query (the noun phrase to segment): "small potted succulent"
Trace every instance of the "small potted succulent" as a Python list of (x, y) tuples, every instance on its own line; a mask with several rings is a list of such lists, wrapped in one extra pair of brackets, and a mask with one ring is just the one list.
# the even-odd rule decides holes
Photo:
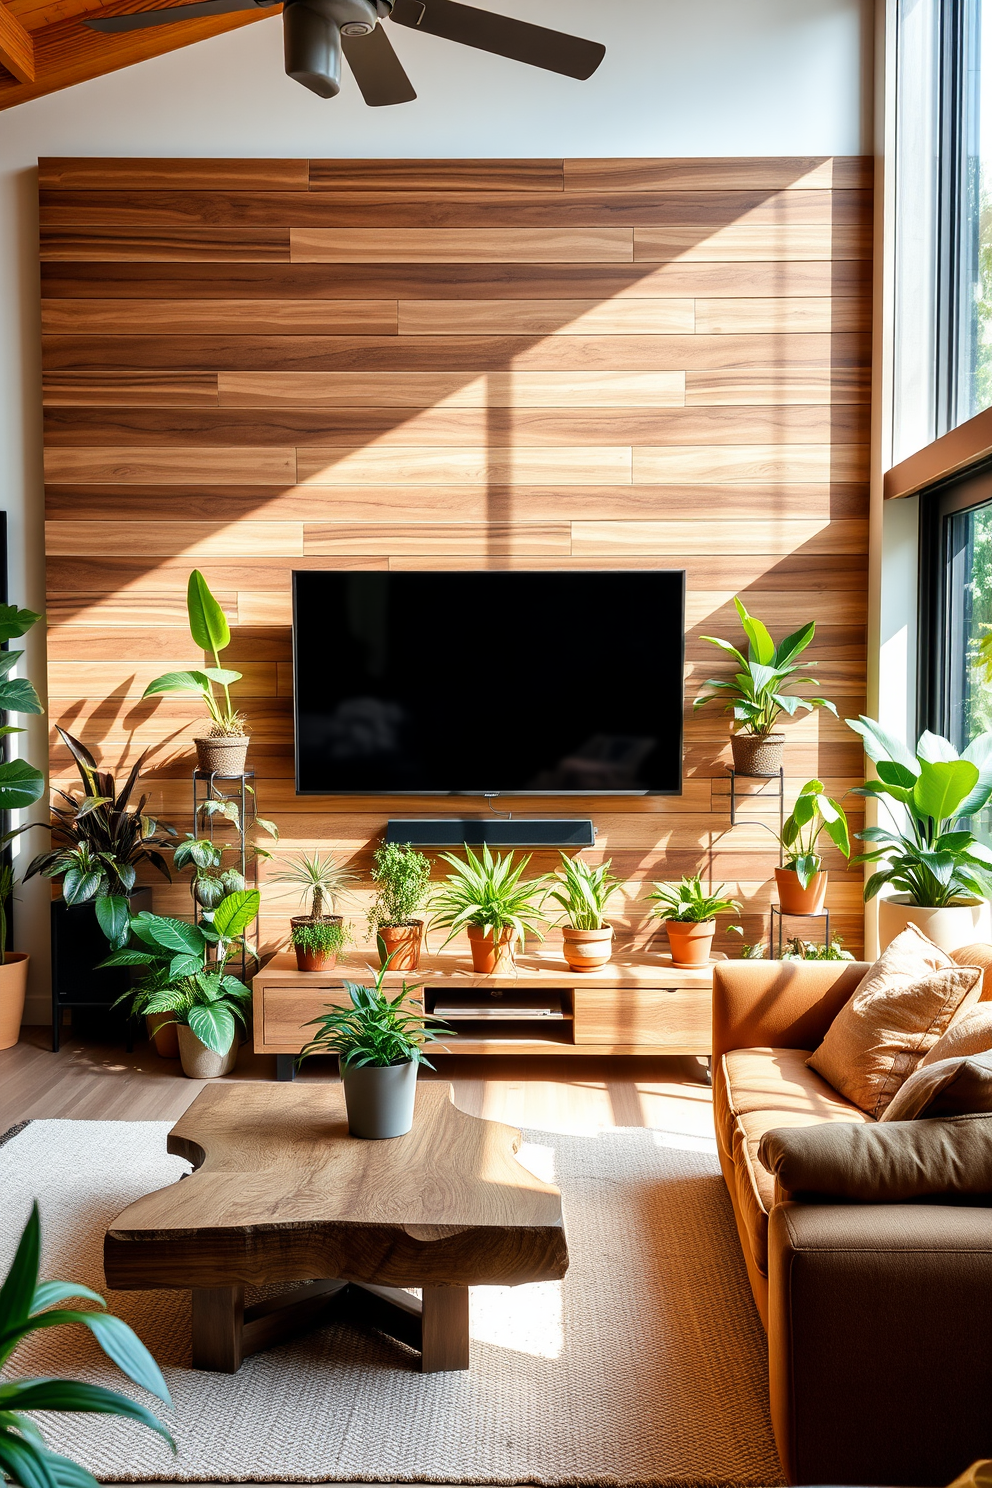
[(146, 698), (163, 694), (196, 695), (202, 699), (210, 719), (208, 736), (195, 738), (199, 770), (203, 772), (228, 777), (244, 774), (249, 738), (245, 731), (245, 719), (231, 701), (230, 686), (243, 678), (240, 672), (221, 667), (220, 654), (231, 642), (230, 628), (224, 612), (199, 571), (195, 569), (188, 578), (187, 609), (190, 633), (195, 645), (212, 656), (213, 666), (200, 669), (166, 673), (149, 683), (142, 696)]
[(371, 879), (379, 888), (367, 918), (369, 936), (375, 938), (382, 966), (388, 963), (393, 971), (414, 971), (418, 968), (424, 932), (424, 920), (417, 915), (424, 907), (428, 894), (431, 867), (429, 859), (411, 846), (394, 843), (382, 843), (374, 852)]
[(440, 1037), (436, 1029), (445, 1026), (437, 1020), (427, 1020), (418, 1002), (412, 1000), (413, 987), (404, 982), (399, 993), (391, 999), (383, 988), (389, 965), (381, 966), (371, 986), (345, 981), (344, 988), (350, 1003), (345, 1006), (329, 1005), (321, 1017), (311, 1021), (320, 1030), (298, 1056), (297, 1065), (312, 1054), (337, 1054), (346, 1103), (350, 1135), (367, 1139), (391, 1139), (408, 1133), (413, 1123), (417, 1074), (421, 1063), (433, 1068), (423, 1053), (423, 1045)]
[(515, 864), (513, 853), (493, 855), (485, 843), (479, 859), (466, 844), (464, 862), (448, 853), (439, 855), (453, 870), (431, 898), (431, 925), (449, 929), (445, 946), (462, 930), (466, 930), (470, 944), (474, 972), (481, 974), (505, 974), (513, 970), (516, 949), (523, 946), (526, 934), (533, 934), (542, 939), (540, 905), (547, 891), (546, 879), (520, 880), (530, 860), (530, 854)]
[(257, 890), (229, 893), (211, 912), (211, 918), (198, 925), (144, 911), (130, 919), (130, 933), (138, 946), (114, 951), (102, 965), (142, 968), (140, 982), (129, 994), (132, 1016), (171, 1014), (177, 1029), (183, 1073), (194, 1079), (216, 1078), (232, 1071), (238, 1054), (238, 1023), (247, 1028), (246, 1015), (252, 992), (226, 968), (240, 948), (244, 932), (258, 915), (260, 896)]
[(775, 870), (780, 906), (783, 914), (808, 915), (821, 913), (825, 897), (828, 875), (822, 867), (822, 858), (817, 849), (818, 839), (824, 830), (845, 858), (850, 858), (851, 847), (846, 814), (839, 803), (826, 795), (821, 781), (811, 780), (802, 787), (792, 813), (785, 821), (781, 839), (785, 854), (785, 864)]
[(604, 921), (606, 903), (622, 881), (610, 875), (611, 860), (593, 868), (578, 856), (571, 857), (561, 852), (561, 866), (552, 877), (548, 895), (565, 910), (562, 919), (563, 955), (569, 968), (579, 972), (599, 969), (611, 960), (614, 928)]
[(284, 872), (272, 876), (272, 881), (289, 884), (300, 890), (300, 900), (310, 913), (291, 918), (291, 944), (296, 954), (298, 971), (315, 972), (333, 968), (338, 954), (346, 942), (349, 932), (341, 916), (335, 912), (336, 902), (357, 881), (357, 876), (343, 868), (331, 854), (314, 853), (311, 858), (304, 854), (289, 860)]
[(678, 884), (655, 883), (653, 892), (647, 897), (657, 905), (653, 913), (663, 921), (667, 932), (674, 965), (682, 967), (705, 966), (709, 964), (713, 939), (716, 931), (716, 915), (723, 913), (741, 913), (741, 904), (724, 896), (724, 885), (718, 885), (709, 894), (703, 890), (700, 874), (683, 878)]
[(731, 737), (735, 771), (744, 776), (777, 776), (782, 764), (785, 735), (773, 729), (782, 713), (792, 717), (797, 711), (825, 707), (836, 715), (836, 705), (822, 698), (805, 698), (782, 690), (785, 686), (818, 685), (812, 678), (793, 678), (799, 668), (795, 661), (814, 639), (815, 623), (811, 621), (776, 645), (763, 622), (749, 615), (738, 596), (733, 600), (748, 642), (747, 656), (728, 640), (707, 636), (702, 638), (730, 655), (739, 667), (733, 679), (710, 679), (704, 684), (708, 690), (694, 700), (694, 711), (716, 699), (725, 700), (725, 711), (732, 714), (738, 729)]

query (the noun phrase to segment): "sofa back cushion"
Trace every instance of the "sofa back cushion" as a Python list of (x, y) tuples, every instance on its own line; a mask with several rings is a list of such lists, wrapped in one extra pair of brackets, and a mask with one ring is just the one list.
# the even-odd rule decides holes
[(882, 1116), (881, 1121), (906, 1121), (924, 1118), (945, 1117), (992, 1112), (992, 1054), (947, 1059), (918, 1068), (904, 1083)]
[(992, 1202), (992, 1117), (983, 1114), (926, 1120), (867, 1124), (832, 1123), (802, 1128), (777, 1128), (763, 1134), (758, 1149), (759, 1161), (776, 1176), (778, 1197), (888, 1204), (936, 1198), (949, 1202)]
[(959, 965), (911, 924), (895, 938), (868, 972), (834, 1019), (823, 1040), (809, 1060), (809, 1066), (857, 1106), (877, 1119), (881, 1116), (904, 1081), (913, 1073), (922, 1058), (945, 1033), (955, 1017), (978, 999), (982, 977), (981, 968)]
[(952, 1058), (958, 1058), (992, 1051), (992, 1003), (981, 1001), (977, 1005), (967, 1010), (953, 1021), (947, 1031), (921, 1060), (921, 1067)]

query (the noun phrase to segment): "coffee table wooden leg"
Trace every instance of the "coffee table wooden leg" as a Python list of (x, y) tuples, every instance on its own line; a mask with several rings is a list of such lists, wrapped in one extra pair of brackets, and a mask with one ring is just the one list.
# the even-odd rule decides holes
[(470, 1367), (469, 1346), (469, 1289), (465, 1287), (423, 1287), (422, 1292), (422, 1339), (421, 1366), (422, 1372), (436, 1372), (466, 1370)]
[(197, 1289), (192, 1290), (192, 1363), (194, 1368), (231, 1373), (237, 1372), (243, 1360), (244, 1298), (243, 1284), (223, 1288)]

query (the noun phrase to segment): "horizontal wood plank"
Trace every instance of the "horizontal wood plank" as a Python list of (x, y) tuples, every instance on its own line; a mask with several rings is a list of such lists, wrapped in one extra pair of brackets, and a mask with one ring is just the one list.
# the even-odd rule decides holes
[(686, 224), (663, 227), (634, 227), (634, 261), (653, 262), (676, 259), (718, 262), (728, 261), (853, 258), (869, 259), (872, 253), (872, 234), (869, 226), (839, 226), (831, 224), (812, 226), (789, 224), (764, 226), (734, 223), (713, 229), (701, 224)]
[(874, 161), (869, 157), (757, 157), (660, 159), (643, 158), (615, 159), (568, 159), (564, 161), (565, 190), (596, 191), (642, 191), (657, 192), (711, 191), (718, 193), (741, 190), (818, 190), (868, 188), (872, 185)]
[(606, 302), (556, 299), (552, 300), (466, 301), (400, 301), (398, 309), (398, 331), (403, 335), (597, 334), (682, 334), (696, 331), (694, 301), (686, 299), (622, 299)]
[(48, 447), (45, 456), (45, 478), (57, 481), (82, 482), (91, 481), (141, 484), (202, 481), (219, 484), (242, 483), (251, 479), (296, 482), (296, 455), (294, 449), (220, 448), (203, 448), (196, 450), (169, 447), (72, 449)]
[(867, 479), (869, 462), (868, 445), (790, 444), (725, 446), (710, 445), (636, 449), (633, 454), (633, 480), (635, 484), (736, 482), (858, 481)]
[[(128, 545), (132, 553), (148, 555), (182, 555), (189, 558), (191, 567), (196, 556), (214, 555), (249, 556), (260, 550), (273, 555), (295, 556), (303, 553), (303, 523), (283, 521), (241, 521), (232, 533), (214, 522), (174, 522), (164, 520), (129, 524)], [(113, 552), (120, 535), (120, 523), (94, 521), (66, 523), (50, 522), (46, 524), (46, 550), (54, 556), (64, 553), (84, 555)]]
[(506, 485), (568, 482), (577, 485), (601, 485), (605, 483), (629, 483), (631, 476), (631, 450), (624, 447), (510, 447), (502, 449), (443, 447), (383, 447), (372, 445), (353, 448), (301, 449), (297, 457), (298, 481), (327, 485), (357, 485), (405, 482), (410, 485), (496, 482)]
[[(406, 409), (448, 407), (470, 408), (573, 407), (676, 407), (684, 405), (685, 373), (680, 371), (632, 372), (488, 372), (475, 377), (454, 373), (354, 372), (342, 373), (257, 373), (221, 372), (216, 379), (220, 406), (252, 408), (279, 407), (392, 407)], [(124, 407), (128, 400), (122, 397), (117, 400)]]
[(473, 191), (540, 192), (562, 190), (564, 183), (563, 161), (559, 160), (492, 159), (428, 159), (394, 160), (334, 159), (309, 161), (309, 189), (316, 192), (369, 191), (372, 182), (376, 192), (423, 192), (433, 196), (440, 193)]
[(47, 333), (114, 335), (158, 333), (174, 336), (215, 332), (220, 334), (303, 333), (391, 335), (397, 333), (397, 304), (389, 300), (349, 301), (270, 300), (163, 301), (95, 300), (72, 301), (59, 299), (42, 301), (42, 329)]
[(392, 229), (328, 228), (290, 228), (290, 256), (293, 263), (322, 262), (385, 263), (399, 257), (411, 262), (631, 262), (633, 258), (633, 229), (624, 227), (570, 228)]
[(77, 192), (186, 190), (204, 192), (225, 191), (278, 192), (306, 190), (309, 185), (308, 161), (295, 159), (180, 159), (96, 157), (41, 157), (38, 163), (39, 187), (46, 190), (63, 190)]

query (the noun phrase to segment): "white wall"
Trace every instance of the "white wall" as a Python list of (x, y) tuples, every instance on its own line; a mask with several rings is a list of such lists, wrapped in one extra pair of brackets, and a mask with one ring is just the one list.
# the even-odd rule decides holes
[[(12, 599), (44, 608), (38, 317), (37, 225), (34, 168), (39, 155), (114, 156), (472, 157), (829, 155), (871, 152), (872, 0), (654, 0), (634, 5), (605, 0), (492, 0), (488, 7), (607, 43), (607, 58), (594, 78), (584, 85), (389, 25), (389, 35), (421, 97), (397, 109), (367, 110), (349, 77), (336, 101), (321, 101), (282, 73), (280, 23), (276, 17), (0, 114), (0, 506), (8, 511)], [(18, 891), (17, 944), (34, 958), (28, 1021), (46, 1021), (48, 941), (47, 886), (34, 881)], [(43, 636), (29, 642), (28, 667), (36, 682), (44, 677)], [(45, 729), (41, 722), (23, 738), (35, 762), (45, 759)], [(29, 833), (20, 861), (46, 843), (44, 832)]]

